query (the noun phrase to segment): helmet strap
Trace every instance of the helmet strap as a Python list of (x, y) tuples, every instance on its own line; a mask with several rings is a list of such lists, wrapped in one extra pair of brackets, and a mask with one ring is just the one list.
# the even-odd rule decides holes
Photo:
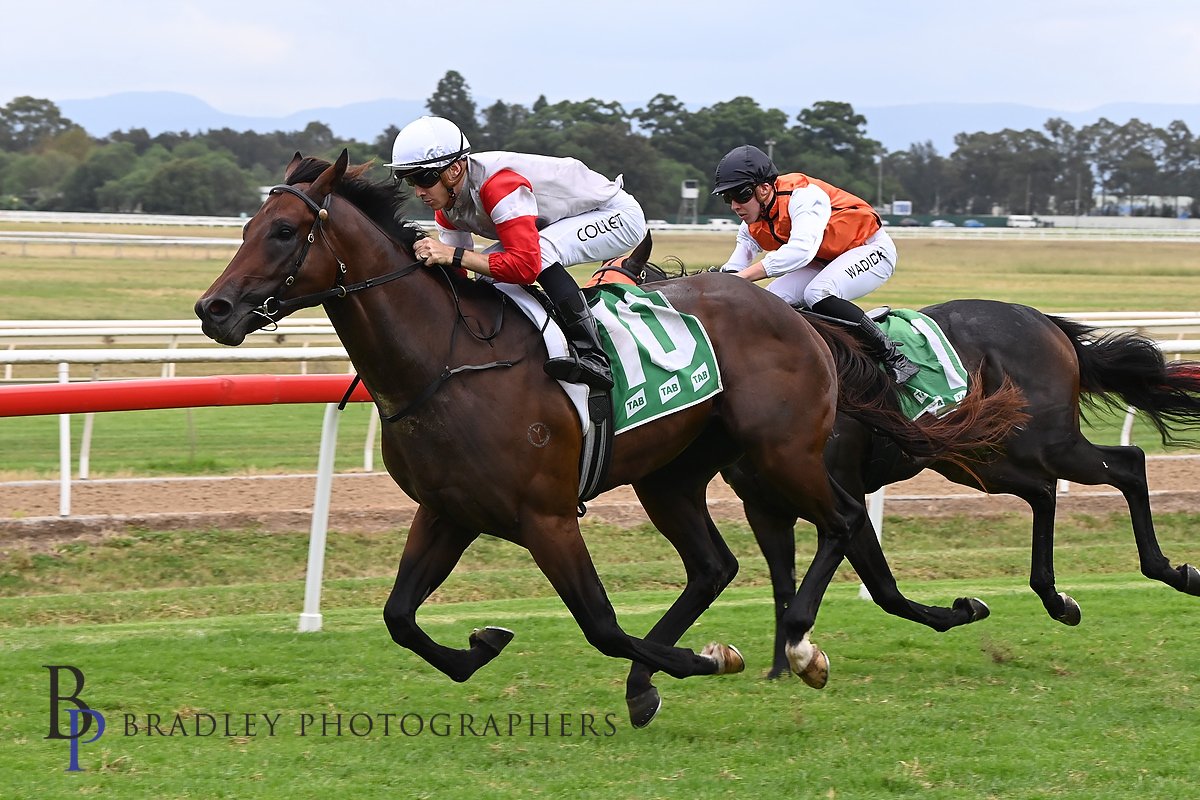
[(775, 189), (774, 180), (768, 183), (771, 187), (771, 192), (769, 200), (765, 203), (760, 201), (760, 205), (762, 212), (762, 216), (765, 218), (769, 218), (778, 196)]
[[(447, 209), (454, 207), (457, 196), (454, 186), (462, 181), (466, 171), (465, 158), (461, 161), (464, 165), (457, 179), (450, 181), (446, 178), (449, 171), (449, 167), (444, 171), (439, 179), (443, 186), (447, 189), (449, 196), (446, 206)], [(461, 163), (457, 161), (453, 163)]]

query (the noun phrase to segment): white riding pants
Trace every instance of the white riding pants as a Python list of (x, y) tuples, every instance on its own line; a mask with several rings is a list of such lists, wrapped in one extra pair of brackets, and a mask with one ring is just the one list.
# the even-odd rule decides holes
[(898, 256), (894, 242), (884, 229), (880, 229), (863, 245), (850, 249), (825, 265), (809, 265), (781, 276), (768, 285), (768, 290), (795, 306), (802, 303), (810, 307), (824, 298), (832, 296), (851, 301), (866, 295), (883, 285), (894, 272)]
[[(599, 208), (552, 223), (539, 232), (543, 268), (556, 262), (566, 267), (613, 258), (627, 253), (640, 244), (646, 234), (646, 220), (640, 204), (629, 194), (622, 189)], [(499, 242), (482, 251), (488, 253), (503, 251)]]

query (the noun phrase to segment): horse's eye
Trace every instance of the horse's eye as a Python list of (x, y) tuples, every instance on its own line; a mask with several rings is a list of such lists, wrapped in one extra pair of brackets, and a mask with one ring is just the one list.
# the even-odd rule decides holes
[(296, 232), (295, 228), (288, 225), (281, 225), (276, 231), (276, 237), (282, 240), (289, 240), (295, 238)]

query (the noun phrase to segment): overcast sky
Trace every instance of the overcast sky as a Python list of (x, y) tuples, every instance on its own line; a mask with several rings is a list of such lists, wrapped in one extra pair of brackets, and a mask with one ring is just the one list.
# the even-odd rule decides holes
[(475, 98), (529, 104), (543, 93), (551, 102), (595, 98), (636, 104), (663, 92), (700, 106), (746, 94), (765, 106), (807, 106), (819, 100), (840, 100), (861, 107), (931, 102), (1010, 102), (1066, 111), (1083, 111), (1109, 102), (1200, 103), (1200, 0), (1000, 0), (996, 2), (847, 0), (821, 2), (610, 0), (584, 2), (516, 0), (455, 0), (439, 3), (273, 0), (124, 0), (118, 3), (44, 0), (6, 3), (4, 43), (0, 48), (0, 104), (25, 94), (62, 102), (134, 90), (187, 92), (228, 113), (267, 116), (379, 98), (426, 99), (448, 69), (460, 71)]

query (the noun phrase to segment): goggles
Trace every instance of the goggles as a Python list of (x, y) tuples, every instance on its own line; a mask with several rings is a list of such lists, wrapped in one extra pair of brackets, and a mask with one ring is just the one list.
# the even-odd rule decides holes
[(727, 204), (731, 204), (734, 202), (741, 204), (747, 203), (754, 196), (755, 184), (745, 184), (720, 194), (722, 199)]
[(443, 172), (447, 169), (449, 165), (438, 168), (422, 168), (410, 171), (403, 175), (399, 172), (395, 173), (396, 182), (405, 181), (410, 187), (429, 188), (438, 183)]

